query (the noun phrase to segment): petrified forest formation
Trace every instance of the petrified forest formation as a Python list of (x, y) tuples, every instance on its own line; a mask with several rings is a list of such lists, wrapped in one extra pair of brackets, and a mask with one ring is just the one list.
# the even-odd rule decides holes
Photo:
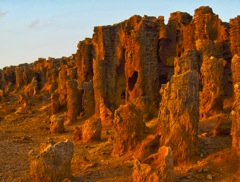
[[(196, 9), (193, 17), (187, 13), (179, 12), (171, 13), (168, 23), (164, 24), (164, 17), (133, 16), (129, 19), (113, 25), (95, 27), (93, 37), (79, 42), (77, 52), (70, 57), (39, 59), (33, 63), (7, 67), (0, 71), (0, 86), (2, 103), (7, 98), (9, 93), (18, 93), (21, 101), (27, 105), (30, 98), (40, 95), (45, 95), (51, 98), (52, 114), (68, 113), (65, 124), (72, 124), (81, 119), (85, 120), (91, 117), (96, 118), (88, 120), (98, 122), (85, 127), (97, 128), (96, 133), (91, 136), (84, 126), (75, 130), (75, 140), (81, 140), (85, 142), (97, 139), (101, 136), (101, 127), (112, 126), (116, 132), (112, 155), (120, 156), (141, 147), (146, 148), (152, 145), (160, 147), (155, 151), (143, 151), (135, 156), (143, 156), (148, 157), (152, 155), (158, 156), (160, 151), (164, 151), (167, 158), (172, 157), (175, 163), (187, 161), (198, 152), (198, 135), (197, 137), (199, 119), (204, 119), (222, 112), (224, 98), (234, 97), (234, 103), (232, 113), (232, 133), (233, 141), (232, 145), (238, 152), (240, 148), (240, 63), (240, 17), (232, 18), (229, 23), (222, 22), (220, 18), (208, 7), (201, 7)], [(158, 169), (158, 165), (149, 165), (155, 161), (143, 160), (143, 157), (137, 157), (133, 171), (137, 181), (150, 179), (149, 175), (157, 175), (148, 173), (146, 178), (138, 175), (139, 169), (152, 168), (156, 171), (166, 169)], [(153, 119), (157, 119), (158, 124), (157, 131), (151, 132), (145, 124)], [(169, 163), (171, 174), (172, 159), (162, 159)], [(59, 131), (58, 126), (64, 129), (61, 122), (61, 126), (56, 125), (52, 132)], [(90, 136), (82, 136), (85, 129)], [(167, 148), (162, 146), (171, 146)]]

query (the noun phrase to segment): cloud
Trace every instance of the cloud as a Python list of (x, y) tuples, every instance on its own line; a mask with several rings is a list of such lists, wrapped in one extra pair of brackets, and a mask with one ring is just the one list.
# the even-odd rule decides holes
[(5, 12), (1, 10), (0, 11), (0, 17), (1, 17), (5, 16), (7, 12)]
[(31, 29), (40, 29), (41, 27), (40, 22), (37, 18), (36, 20), (34, 20), (30, 23), (28, 27)]
[(35, 30), (37, 30), (48, 27), (53, 26), (54, 26), (53, 22), (42, 23), (39, 19), (36, 19), (32, 21), (28, 26), (28, 28)]

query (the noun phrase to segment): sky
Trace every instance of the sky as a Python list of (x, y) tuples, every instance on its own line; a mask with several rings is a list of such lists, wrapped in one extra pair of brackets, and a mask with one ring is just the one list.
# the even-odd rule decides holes
[(217, 15), (224, 21), (229, 22), (229, 19), (240, 15), (240, 0), (152, 0), (67, 0), (0, 0), (0, 69), (7, 66), (33, 62), (39, 58), (70, 56), (76, 52), (78, 42), (88, 37), (92, 37), (94, 26), (109, 25), (120, 22), (131, 17), (132, 15), (164, 16), (167, 24), (170, 13), (177, 11), (187, 12), (193, 15), (195, 9), (201, 6), (210, 6)]

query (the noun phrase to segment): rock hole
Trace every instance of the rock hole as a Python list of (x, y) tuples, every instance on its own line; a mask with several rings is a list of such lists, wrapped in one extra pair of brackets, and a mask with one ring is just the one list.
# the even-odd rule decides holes
[(168, 82), (168, 78), (167, 75), (161, 75), (159, 76), (160, 86), (162, 84), (166, 84)]
[(138, 72), (134, 71), (133, 75), (128, 79), (128, 87), (131, 92), (133, 90), (138, 78)]

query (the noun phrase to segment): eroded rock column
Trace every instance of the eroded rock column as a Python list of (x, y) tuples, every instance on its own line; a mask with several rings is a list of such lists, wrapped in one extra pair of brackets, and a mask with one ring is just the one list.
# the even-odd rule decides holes
[(207, 59), (204, 59), (201, 68), (201, 73), (203, 89), (200, 93), (200, 118), (202, 119), (207, 118), (213, 115), (220, 113), (223, 109), (224, 90), (223, 85), (223, 79), (224, 67), (226, 63), (226, 61), (222, 59), (217, 59), (213, 56)]
[[(171, 146), (175, 162), (182, 162), (189, 159), (193, 155), (197, 152), (198, 144), (197, 132), (199, 119), (198, 120), (199, 110), (199, 80), (197, 71), (193, 69), (195, 64), (194, 60), (190, 61), (186, 61), (186, 59), (182, 59), (177, 62), (184, 62), (188, 63), (188, 69), (179, 69), (183, 71), (175, 71), (175, 75), (173, 75), (171, 79), (167, 84), (163, 85), (160, 91), (162, 98), (160, 105), (159, 112), (159, 120), (161, 140), (161, 145)], [(186, 64), (175, 65), (175, 68), (180, 67)]]
[(71, 124), (77, 120), (77, 117), (80, 113), (81, 99), (80, 101), (78, 90), (78, 85), (77, 80), (70, 80), (68, 81), (67, 82), (67, 106), (68, 112), (67, 110), (68, 116), (67, 114), (68, 119), (67, 120), (67, 124)]
[(240, 154), (240, 115), (240, 58), (237, 54), (233, 57), (232, 62), (232, 70), (234, 89), (234, 101), (231, 114), (232, 116), (232, 127), (231, 131), (232, 139), (232, 146), (237, 152), (240, 157)]
[(233, 106), (232, 113), (231, 111), (232, 119), (232, 127), (231, 131), (232, 139), (232, 147), (235, 149), (239, 156), (240, 156), (240, 83), (238, 83), (234, 85), (234, 96), (235, 100)]

